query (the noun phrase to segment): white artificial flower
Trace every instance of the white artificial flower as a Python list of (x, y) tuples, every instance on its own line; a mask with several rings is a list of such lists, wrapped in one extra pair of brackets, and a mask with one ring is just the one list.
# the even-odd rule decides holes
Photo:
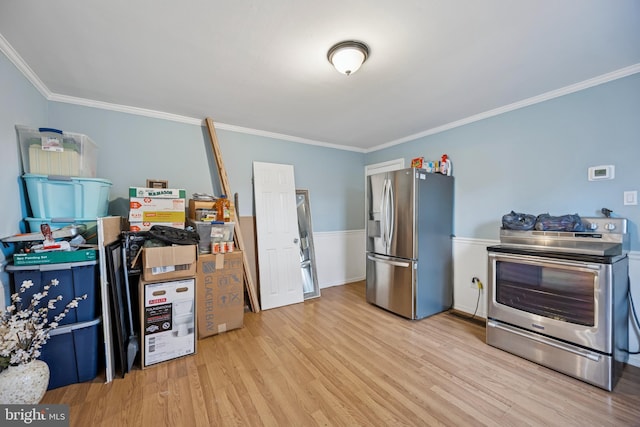
[(24, 364), (36, 359), (41, 355), (40, 349), (44, 346), (50, 337), (49, 332), (59, 326), (59, 321), (72, 309), (78, 307), (78, 301), (86, 298), (86, 294), (80, 297), (75, 297), (65, 308), (63, 312), (54, 317), (53, 321), (49, 322), (48, 315), (50, 310), (55, 309), (55, 302), (63, 300), (61, 295), (49, 300), (45, 307), (39, 303), (47, 296), (51, 287), (60, 284), (56, 278), (43, 287), (43, 292), (34, 293), (27, 307), (23, 306), (23, 299), (19, 296), (28, 289), (34, 286), (32, 281), (28, 280), (23, 282), (18, 293), (11, 294), (11, 303), (4, 312), (0, 313), (0, 371), (10, 365)]

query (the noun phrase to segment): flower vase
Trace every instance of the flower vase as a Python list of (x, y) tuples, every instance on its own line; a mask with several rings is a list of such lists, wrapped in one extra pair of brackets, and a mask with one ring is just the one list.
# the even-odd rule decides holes
[(43, 397), (47, 389), (49, 382), (50, 373), (48, 365), (44, 361), (38, 360), (34, 360), (27, 363), (9, 367), (0, 372), (0, 404), (38, 404)]

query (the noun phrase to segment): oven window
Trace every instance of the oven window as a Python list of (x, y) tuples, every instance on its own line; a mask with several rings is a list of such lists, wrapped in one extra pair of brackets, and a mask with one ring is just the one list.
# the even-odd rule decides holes
[(496, 265), (496, 296), (497, 302), (520, 310), (558, 320), (589, 326), (594, 326), (595, 318), (595, 283), (596, 273), (567, 269), (546, 267), (519, 263), (498, 261)]

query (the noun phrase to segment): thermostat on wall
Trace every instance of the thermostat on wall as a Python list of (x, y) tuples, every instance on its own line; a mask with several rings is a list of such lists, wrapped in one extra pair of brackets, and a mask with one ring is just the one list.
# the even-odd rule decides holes
[(602, 180), (607, 180), (614, 179), (615, 171), (615, 165), (605, 165), (599, 166), (589, 167), (588, 172), (588, 177), (589, 181)]

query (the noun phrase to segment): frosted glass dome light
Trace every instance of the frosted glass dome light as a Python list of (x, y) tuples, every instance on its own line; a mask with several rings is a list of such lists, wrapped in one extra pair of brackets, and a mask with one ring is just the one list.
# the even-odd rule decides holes
[(357, 71), (366, 60), (368, 58), (369, 52), (368, 47), (363, 43), (355, 41), (344, 41), (333, 46), (328, 52), (327, 57), (329, 61), (339, 72), (348, 76)]

